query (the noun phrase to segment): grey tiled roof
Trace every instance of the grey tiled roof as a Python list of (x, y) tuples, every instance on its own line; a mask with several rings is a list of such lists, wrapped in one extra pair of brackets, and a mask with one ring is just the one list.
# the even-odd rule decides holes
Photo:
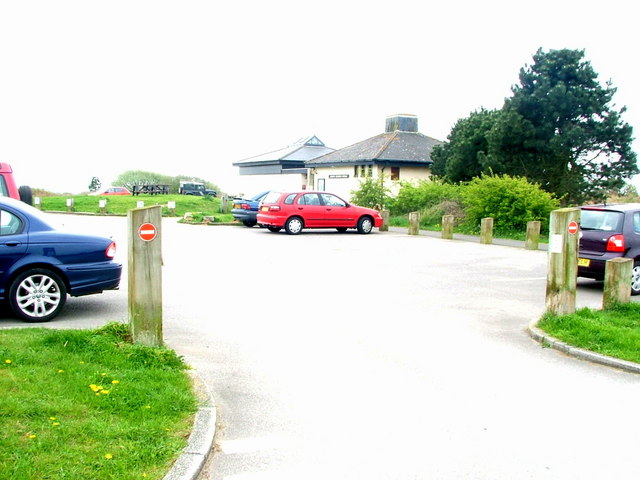
[(372, 163), (417, 164), (432, 165), (431, 152), (434, 146), (443, 142), (416, 132), (395, 131), (391, 133), (384, 133), (306, 162), (307, 167), (335, 166), (343, 164)]

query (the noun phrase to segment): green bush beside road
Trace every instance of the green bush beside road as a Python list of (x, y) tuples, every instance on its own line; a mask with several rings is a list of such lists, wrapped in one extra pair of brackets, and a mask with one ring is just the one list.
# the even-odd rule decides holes
[(131, 342), (127, 325), (114, 323), (96, 330), (0, 329), (0, 478), (9, 480), (98, 479), (160, 479), (165, 475), (186, 444), (198, 403), (183, 361), (170, 349), (145, 347)]

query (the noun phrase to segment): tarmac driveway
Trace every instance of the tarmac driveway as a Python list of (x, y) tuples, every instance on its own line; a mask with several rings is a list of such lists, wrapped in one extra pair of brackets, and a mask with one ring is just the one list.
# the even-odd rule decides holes
[[(639, 376), (577, 360), (534, 343), (524, 331), (529, 321), (543, 313), (546, 270), (546, 252), (409, 235), (402, 232), (376, 232), (366, 236), (325, 231), (289, 236), (255, 228), (186, 226), (167, 219), (163, 223), (164, 332), (167, 343), (185, 357), (214, 391), (219, 419), (217, 450), (200, 479), (569, 479), (636, 478), (640, 465), (636, 444), (640, 421), (635, 412), (640, 399)], [(126, 282), (122, 291), (92, 298), (71, 299), (64, 314), (47, 326), (62, 328), (104, 323), (109, 320), (126, 320)], [(73, 217), (74, 221), (118, 230), (121, 258), (126, 259), (125, 220)], [(579, 282), (578, 304), (599, 308), (602, 293), (592, 281)], [(0, 328), (15, 322), (0, 319)]]

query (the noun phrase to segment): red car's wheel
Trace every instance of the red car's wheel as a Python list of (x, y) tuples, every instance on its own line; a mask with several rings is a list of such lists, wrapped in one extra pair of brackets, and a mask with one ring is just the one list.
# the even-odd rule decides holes
[(304, 227), (303, 220), (299, 217), (290, 217), (285, 224), (285, 229), (287, 233), (291, 235), (295, 235), (300, 233)]

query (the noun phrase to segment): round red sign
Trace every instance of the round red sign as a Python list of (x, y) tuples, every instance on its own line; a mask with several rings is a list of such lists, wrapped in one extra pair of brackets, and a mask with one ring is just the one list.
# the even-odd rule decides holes
[(143, 223), (138, 230), (139, 237), (144, 241), (151, 241), (155, 239), (157, 235), (157, 230), (154, 224), (148, 223)]
[(576, 234), (578, 230), (578, 226), (577, 222), (573, 221), (570, 221), (568, 225), (568, 230), (569, 234), (574, 235)]

